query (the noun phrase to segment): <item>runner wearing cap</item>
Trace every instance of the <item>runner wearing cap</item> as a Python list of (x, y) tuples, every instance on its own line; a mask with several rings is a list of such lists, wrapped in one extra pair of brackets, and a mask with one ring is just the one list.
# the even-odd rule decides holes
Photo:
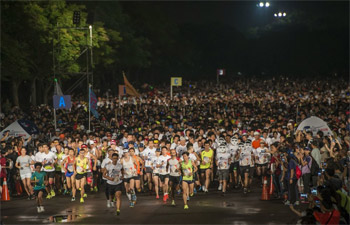
[(204, 192), (208, 192), (208, 190), (210, 183), (210, 177), (213, 167), (214, 153), (212, 149), (210, 149), (210, 145), (209, 141), (206, 141), (204, 145), (204, 149), (201, 153), (201, 161), (200, 168), (201, 180), (202, 178), (201, 184), (205, 184), (201, 187)]
[(171, 157), (168, 161), (167, 164), (167, 170), (169, 170), (169, 183), (171, 195), (171, 205), (175, 206), (175, 191), (179, 189), (180, 180), (181, 172), (181, 167), (180, 160), (177, 156), (176, 150), (175, 149), (171, 149), (170, 151)]
[(188, 186), (194, 185), (193, 180), (193, 174), (197, 171), (197, 167), (194, 162), (192, 162), (189, 158), (189, 154), (188, 152), (184, 152), (182, 155), (185, 161), (181, 162), (182, 178), (183, 199), (184, 203), (184, 209), (189, 209), (187, 202), (190, 194), (189, 191), (190, 191), (190, 187)]
[(123, 158), (121, 158), (120, 162), (122, 165), (123, 171), (123, 175), (124, 179), (123, 179), (126, 190), (126, 193), (130, 201), (130, 207), (134, 207), (134, 205), (136, 201), (136, 195), (134, 187), (135, 187), (135, 178), (137, 175), (137, 170), (136, 172), (137, 165), (136, 160), (135, 162), (134, 158), (130, 157), (129, 151), (125, 148)]
[(117, 153), (113, 153), (112, 156), (112, 162), (106, 165), (105, 169), (103, 173), (103, 177), (108, 180), (106, 185), (109, 186), (108, 191), (109, 189), (110, 199), (113, 199), (115, 196), (116, 202), (116, 215), (120, 215), (121, 201), (123, 179), (122, 170), (122, 164), (117, 161), (119, 157)]
[(167, 153), (168, 150), (166, 146), (164, 146), (161, 148), (161, 152), (162, 154), (159, 158), (160, 165), (159, 170), (160, 185), (163, 189), (163, 201), (166, 202), (169, 197), (168, 196), (168, 188), (169, 176), (169, 172), (167, 168), (167, 163), (170, 158), (171, 158)]

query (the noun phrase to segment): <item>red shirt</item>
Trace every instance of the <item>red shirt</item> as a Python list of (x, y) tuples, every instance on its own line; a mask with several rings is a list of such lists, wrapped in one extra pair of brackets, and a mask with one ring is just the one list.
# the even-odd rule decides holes
[(0, 174), (0, 178), (5, 178), (6, 176), (6, 168), (2, 168), (6, 166), (6, 158), (2, 157), (0, 159), (1, 169)]
[[(327, 223), (327, 225), (332, 225), (339, 224), (340, 218), (340, 213), (339, 211), (334, 209), (332, 215), (332, 212), (322, 213), (318, 212), (314, 212), (314, 217), (315, 217), (317, 221), (321, 223), (321, 225), (325, 225)], [(326, 222), (328, 221), (328, 223)]]

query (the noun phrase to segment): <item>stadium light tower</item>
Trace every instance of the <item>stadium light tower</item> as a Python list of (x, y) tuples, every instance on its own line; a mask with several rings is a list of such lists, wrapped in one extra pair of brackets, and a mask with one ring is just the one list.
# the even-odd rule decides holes
[(265, 8), (271, 7), (270, 6), (270, 2), (259, 2), (257, 5), (257, 7), (262, 8), (266, 7)]
[(281, 12), (281, 11), (277, 13), (274, 13), (274, 17), (283, 18), (281, 17), (286, 17), (287, 15), (287, 13), (285, 12)]

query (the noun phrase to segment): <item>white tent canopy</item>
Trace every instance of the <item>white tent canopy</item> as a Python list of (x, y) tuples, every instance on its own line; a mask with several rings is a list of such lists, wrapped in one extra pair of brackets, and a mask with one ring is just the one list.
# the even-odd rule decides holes
[(328, 126), (327, 123), (318, 117), (314, 116), (312, 116), (302, 121), (298, 127), (297, 130), (309, 130), (313, 132), (313, 136), (317, 136), (316, 135), (318, 131), (322, 131), (324, 134), (328, 136), (328, 135), (332, 134), (331, 130)]
[(33, 122), (32, 122), (28, 120), (20, 119), (21, 120), (17, 120), (0, 132), (0, 139), (4, 136), (5, 132), (9, 131), (9, 136), (16, 137), (23, 137), (26, 139), (27, 139), (33, 134), (39, 134), (38, 129)]

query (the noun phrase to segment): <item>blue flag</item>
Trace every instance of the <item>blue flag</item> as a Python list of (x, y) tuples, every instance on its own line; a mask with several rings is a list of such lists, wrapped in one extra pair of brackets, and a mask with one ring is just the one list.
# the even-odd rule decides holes
[(99, 118), (99, 115), (97, 111), (97, 98), (95, 94), (92, 90), (93, 89), (89, 88), (89, 100), (90, 110), (92, 113), (96, 118)]

